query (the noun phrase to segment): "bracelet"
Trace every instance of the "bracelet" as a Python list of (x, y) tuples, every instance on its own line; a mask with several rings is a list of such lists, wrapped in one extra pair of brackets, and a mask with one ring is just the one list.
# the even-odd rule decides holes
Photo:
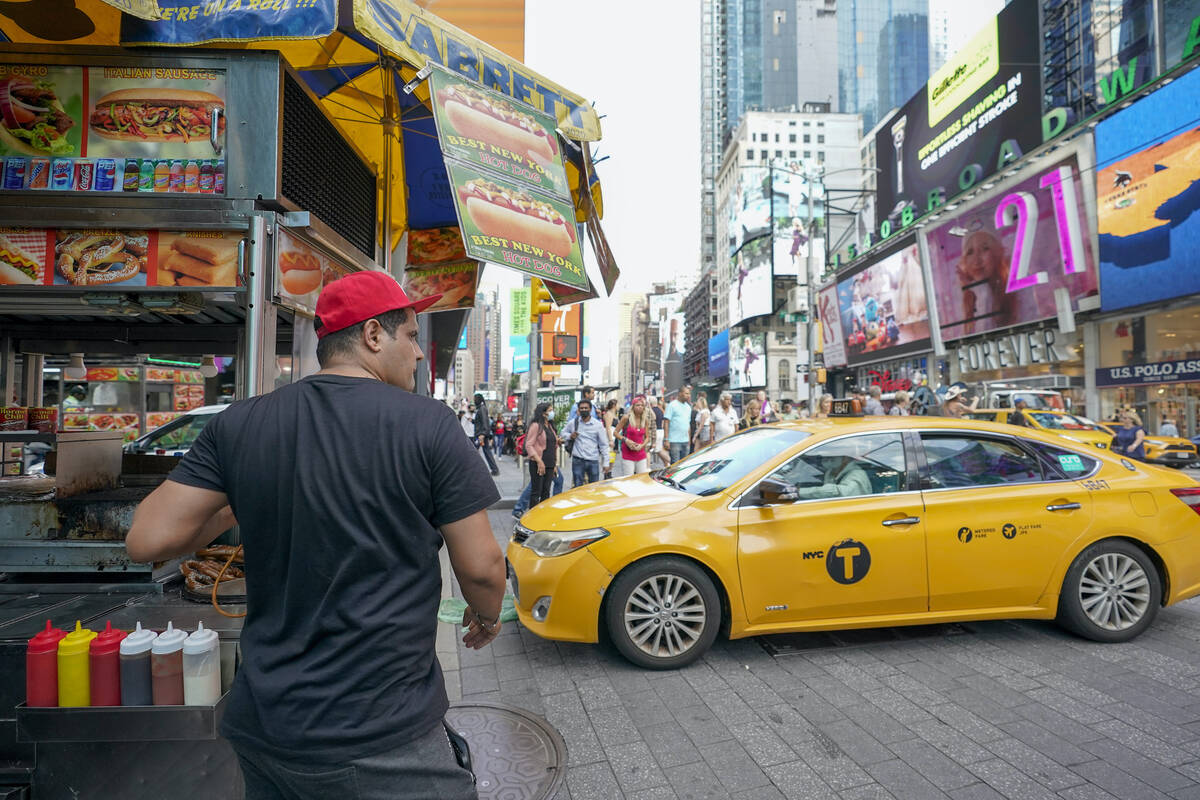
[(498, 630), (500, 623), (499, 615), (490, 623), (485, 620), (487, 619), (477, 612), (474, 612), (475, 619), (487, 633), (493, 634)]

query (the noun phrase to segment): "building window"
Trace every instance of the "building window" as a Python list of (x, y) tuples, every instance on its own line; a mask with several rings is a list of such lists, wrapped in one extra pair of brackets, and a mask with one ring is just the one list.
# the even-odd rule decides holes
[(825, 151), (818, 151), (817, 159), (818, 157), (818, 163), (825, 163)]
[(789, 134), (789, 143), (796, 143), (797, 139), (796, 134), (792, 133), (793, 134)]
[(775, 132), (774, 136), (774, 140), (777, 144), (780, 140), (780, 134)]
[(803, 126), (806, 127), (810, 127), (810, 121), (807, 121), (807, 120), (803, 122)]
[(760, 159), (763, 160), (768, 160), (768, 151), (766, 150), (761, 150), (760, 153)]
[(746, 160), (754, 160), (754, 149), (746, 149)]
[(781, 359), (778, 363), (778, 382), (780, 391), (789, 391), (791, 387), (791, 382), (790, 378), (791, 370), (791, 366), (789, 361), (785, 359)]
[(778, 158), (782, 158), (783, 154), (782, 150), (776, 150), (775, 153), (775, 157)]
[(752, 142), (758, 141), (757, 140), (757, 133), (752, 132), (751, 136), (752, 138)]
[(805, 150), (803, 156), (805, 159), (809, 159), (813, 156), (810, 150)]
[(791, 127), (795, 127), (796, 125), (796, 121), (794, 120), (789, 120), (788, 122), (788, 126)]
[(818, 135), (817, 138), (817, 142), (822, 144), (825, 143), (825, 139), (824, 135)]
[(805, 144), (811, 143), (811, 135), (809, 134), (804, 134), (803, 139), (803, 143), (807, 143)]
[(797, 156), (797, 151), (795, 150), (788, 150), (789, 156), (787, 156), (791, 159), (795, 159)]

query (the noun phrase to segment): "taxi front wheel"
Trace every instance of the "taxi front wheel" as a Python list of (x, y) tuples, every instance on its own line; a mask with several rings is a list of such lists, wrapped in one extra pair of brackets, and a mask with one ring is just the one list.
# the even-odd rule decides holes
[(1161, 579), (1153, 563), (1141, 549), (1124, 540), (1107, 540), (1091, 545), (1076, 558), (1067, 572), (1059, 602), (1057, 621), (1064, 627), (1090, 640), (1112, 643), (1128, 641), (1139, 635), (1151, 624), (1157, 613), (1162, 597)]
[(708, 650), (715, 639), (720, 623), (720, 600), (712, 581), (704, 570), (686, 559), (671, 557), (658, 557), (639, 562), (622, 571), (610, 588), (605, 613), (605, 620), (610, 638), (623, 656), (636, 665), (652, 669), (673, 669), (692, 663)]

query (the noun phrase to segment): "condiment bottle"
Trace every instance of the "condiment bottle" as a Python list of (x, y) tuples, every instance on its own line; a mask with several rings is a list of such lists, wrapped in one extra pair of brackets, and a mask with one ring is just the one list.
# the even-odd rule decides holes
[(106, 627), (90, 642), (89, 653), (89, 677), (91, 706), (121, 706), (121, 692), (119, 650), (121, 641), (127, 636), (127, 631), (112, 628), (111, 621), (106, 621)]
[(152, 631), (143, 629), (139, 620), (134, 631), (121, 640), (119, 649), (121, 700), (123, 706), (148, 706), (153, 704), (151, 664), (151, 649), (158, 635)]
[(30, 639), (27, 644), (26, 663), (26, 705), (30, 707), (54, 707), (58, 705), (58, 680), (57, 653), (60, 640), (67, 635), (65, 631), (52, 627), (51, 621), (47, 620), (45, 629)]
[(183, 684), (182, 649), (187, 636), (185, 631), (174, 629), (172, 623), (168, 622), (167, 629), (158, 635), (151, 648), (152, 697), (154, 705), (183, 705), (184, 701)]
[(89, 659), (89, 648), (91, 640), (97, 635), (94, 631), (82, 627), (81, 622), (77, 620), (75, 629), (69, 633), (59, 642), (57, 658), (58, 676), (58, 706), (63, 707), (85, 707), (90, 705)]
[(210, 629), (205, 629), (202, 623), (198, 623), (197, 631), (188, 636), (183, 646), (183, 662), (184, 704), (189, 705), (213, 705), (221, 698), (221, 676), (219, 642), (217, 633)]

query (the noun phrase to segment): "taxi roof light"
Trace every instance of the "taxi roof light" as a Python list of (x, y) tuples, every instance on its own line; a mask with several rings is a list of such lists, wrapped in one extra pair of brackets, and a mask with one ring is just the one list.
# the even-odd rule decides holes
[(1198, 514), (1200, 514), (1200, 487), (1192, 488), (1178, 488), (1170, 489), (1170, 492), (1187, 505)]

